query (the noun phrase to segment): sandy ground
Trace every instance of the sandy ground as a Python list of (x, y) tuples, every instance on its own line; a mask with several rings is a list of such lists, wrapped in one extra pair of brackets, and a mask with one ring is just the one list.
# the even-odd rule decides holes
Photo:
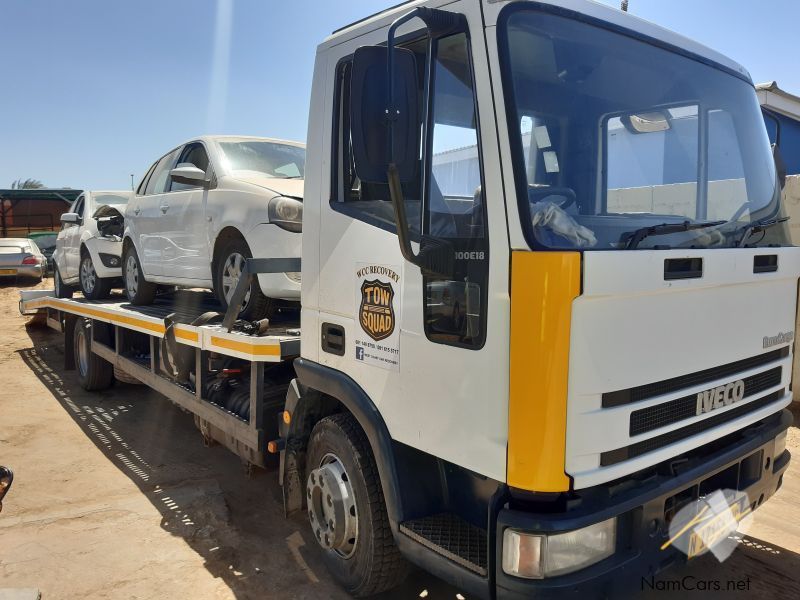
[[(63, 370), (63, 343), (60, 335), (43, 328), (27, 328), (17, 309), (18, 287), (0, 284), (0, 370), (6, 377), (0, 392), (0, 462), (14, 469), (16, 477), (0, 518), (0, 594), (7, 588), (40, 588), (44, 599), (111, 598), (247, 599), (252, 598), (346, 598), (322, 566), (303, 517), (284, 519), (276, 473), (259, 471), (249, 480), (238, 458), (220, 447), (205, 448), (189, 416), (145, 387), (120, 384), (98, 395), (81, 391), (74, 373)], [(779, 493), (755, 513), (755, 523), (735, 554), (721, 566), (711, 557), (700, 558), (689, 568), (662, 576), (662, 588), (687, 575), (697, 581), (742, 582), (750, 591), (735, 593), (653, 591), (642, 595), (647, 598), (721, 597), (764, 598), (797, 596), (800, 580), (800, 459), (794, 461)], [(425, 589), (429, 598), (457, 598), (457, 590), (424, 573), (415, 571), (404, 586), (383, 598), (418, 598)], [(800, 449), (800, 431), (790, 429), (789, 448)]]

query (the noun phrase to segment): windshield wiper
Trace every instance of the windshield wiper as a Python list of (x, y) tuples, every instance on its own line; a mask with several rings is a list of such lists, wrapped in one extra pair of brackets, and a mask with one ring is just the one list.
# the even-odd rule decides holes
[(634, 231), (621, 235), (620, 242), (625, 244), (625, 249), (635, 249), (646, 238), (652, 236), (669, 234), (706, 228), (721, 225), (726, 223), (726, 221), (717, 221), (697, 222), (686, 221), (679, 223), (664, 223), (647, 227), (643, 227)]
[(764, 231), (780, 223), (788, 221), (790, 217), (788, 216), (778, 218), (768, 218), (750, 223), (737, 230), (737, 233), (741, 232), (742, 236), (737, 245), (740, 248), (745, 246), (745, 244), (752, 234)]

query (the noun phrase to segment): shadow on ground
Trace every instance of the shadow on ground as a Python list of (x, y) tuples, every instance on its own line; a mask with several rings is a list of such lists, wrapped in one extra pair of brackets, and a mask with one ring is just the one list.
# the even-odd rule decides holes
[[(209, 572), (224, 581), (237, 597), (242, 599), (271, 597), (314, 598), (348, 598), (325, 571), (316, 543), (311, 536), (303, 515), (285, 519), (276, 472), (256, 470), (254, 477), (248, 479), (240, 459), (220, 446), (205, 448), (191, 416), (146, 387), (115, 383), (111, 389), (96, 393), (87, 393), (79, 385), (75, 374), (64, 370), (63, 337), (41, 326), (29, 326), (27, 331), (35, 347), (19, 351), (22, 359), (97, 448), (136, 485), (161, 514), (161, 527), (182, 538), (202, 557)], [(401, 587), (379, 597), (386, 599), (417, 598), (425, 589), (427, 598), (457, 598), (457, 590), (426, 573), (415, 570)]]

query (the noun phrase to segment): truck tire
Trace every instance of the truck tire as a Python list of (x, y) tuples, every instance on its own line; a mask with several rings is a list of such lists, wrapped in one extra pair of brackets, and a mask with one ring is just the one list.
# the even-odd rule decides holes
[(123, 254), (123, 279), (126, 296), (131, 303), (135, 305), (148, 305), (152, 303), (156, 295), (157, 285), (145, 280), (139, 259), (133, 244), (128, 244)]
[(306, 497), (308, 513), (314, 535), (324, 552), (326, 565), (332, 574), (349, 593), (356, 597), (368, 596), (391, 589), (403, 581), (408, 571), (408, 565), (395, 544), (388, 517), (376, 464), (365, 434), (351, 414), (337, 414), (320, 420), (314, 427), (308, 445), (306, 463)]
[(54, 285), (55, 289), (54, 291), (56, 298), (60, 298), (65, 299), (71, 298), (73, 294), (73, 290), (71, 286), (67, 286), (63, 281), (60, 275), (60, 273), (57, 267), (55, 267), (54, 272)]
[(73, 337), (75, 365), (81, 387), (87, 391), (97, 391), (106, 389), (112, 385), (114, 372), (113, 365), (91, 351), (91, 337), (92, 325), (89, 319), (79, 318), (75, 325)]
[[(214, 291), (219, 301), (226, 310), (228, 306), (227, 297), (232, 294), (236, 284), (231, 284), (231, 278), (238, 280), (245, 259), (252, 258), (252, 254), (247, 244), (243, 239), (234, 237), (221, 242), (222, 246), (214, 266)], [(277, 303), (263, 294), (256, 278), (253, 278), (243, 306), (239, 314), (239, 318), (250, 321), (255, 321), (265, 318), (271, 318), (274, 314)]]
[(81, 254), (81, 258), (79, 270), (79, 278), (81, 290), (85, 298), (92, 300), (99, 300), (105, 298), (109, 295), (112, 285), (112, 279), (100, 278), (95, 270), (91, 256), (88, 251), (84, 250)]

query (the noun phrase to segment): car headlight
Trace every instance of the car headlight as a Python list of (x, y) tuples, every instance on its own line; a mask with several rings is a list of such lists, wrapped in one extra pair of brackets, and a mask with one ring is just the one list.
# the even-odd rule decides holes
[(275, 224), (284, 229), (293, 232), (302, 232), (302, 227), (303, 205), (301, 201), (292, 198), (282, 197), (274, 197), (269, 203), (268, 214), (270, 223)]
[(532, 534), (512, 529), (505, 529), (503, 536), (503, 549), (502, 566), (505, 573), (518, 577), (536, 579), (561, 575), (579, 570), (602, 560), (613, 554), (616, 544), (616, 517), (575, 531), (550, 535)]

